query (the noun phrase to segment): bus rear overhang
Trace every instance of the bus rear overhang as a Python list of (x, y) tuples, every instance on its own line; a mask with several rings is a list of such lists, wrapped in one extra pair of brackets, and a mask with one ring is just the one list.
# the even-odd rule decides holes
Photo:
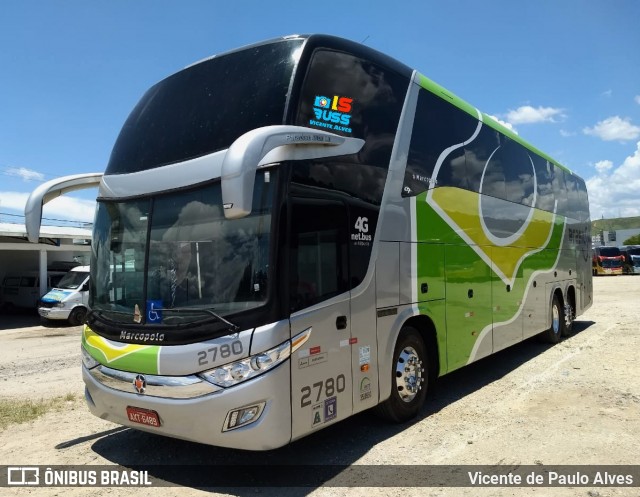
[(234, 141), (226, 153), (222, 165), (221, 179), (222, 197), (225, 219), (236, 219), (248, 216), (251, 212), (255, 175), (258, 168), (263, 165), (288, 160), (304, 160), (353, 154), (361, 150), (365, 142), (361, 139), (341, 136), (333, 133), (299, 126), (273, 125), (255, 129), (244, 134)]

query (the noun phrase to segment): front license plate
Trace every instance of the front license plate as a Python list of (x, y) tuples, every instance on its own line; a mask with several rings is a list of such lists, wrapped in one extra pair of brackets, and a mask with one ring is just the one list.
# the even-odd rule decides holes
[(129, 406), (126, 408), (128, 419), (133, 422), (150, 426), (159, 427), (160, 425), (159, 414), (155, 411), (136, 407)]

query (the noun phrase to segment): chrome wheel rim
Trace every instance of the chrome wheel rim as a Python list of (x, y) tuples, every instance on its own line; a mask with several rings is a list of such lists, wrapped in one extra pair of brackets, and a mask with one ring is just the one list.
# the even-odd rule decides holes
[(555, 334), (559, 333), (560, 329), (560, 313), (557, 305), (553, 305), (552, 308), (552, 327), (553, 331)]
[(403, 349), (399, 355), (396, 367), (396, 388), (400, 398), (404, 402), (408, 403), (412, 401), (420, 391), (424, 382), (422, 362), (416, 350), (412, 346), (408, 346)]

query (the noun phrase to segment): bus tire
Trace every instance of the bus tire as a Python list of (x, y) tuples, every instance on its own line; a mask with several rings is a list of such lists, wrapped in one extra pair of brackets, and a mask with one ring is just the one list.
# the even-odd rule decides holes
[(428, 357), (426, 347), (421, 335), (415, 328), (408, 326), (402, 328), (395, 346), (392, 367), (392, 389), (390, 397), (375, 408), (374, 412), (379, 416), (389, 421), (400, 423), (408, 421), (417, 416), (426, 399), (428, 380)]
[(86, 308), (82, 307), (75, 307), (71, 312), (69, 316), (68, 321), (72, 326), (77, 326), (83, 324), (85, 320), (87, 313)]
[(561, 301), (557, 294), (555, 294), (552, 301), (551, 310), (551, 326), (543, 334), (544, 340), (549, 343), (554, 344), (558, 343), (566, 332), (565, 329), (566, 327), (564, 310)]

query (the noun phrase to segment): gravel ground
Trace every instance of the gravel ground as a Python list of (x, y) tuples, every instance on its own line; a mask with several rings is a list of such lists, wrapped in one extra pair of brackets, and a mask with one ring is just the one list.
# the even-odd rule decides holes
[[(281, 449), (262, 454), (206, 446), (126, 429), (92, 416), (84, 405), (79, 353), (80, 327), (45, 327), (27, 324), (8, 325), (8, 317), (0, 316), (0, 398), (39, 400), (74, 393), (76, 400), (27, 424), (13, 425), (0, 432), (0, 464), (29, 465), (155, 464), (182, 465), (205, 464), (205, 471), (222, 464), (272, 464), (397, 465), (441, 465), (633, 465), (640, 465), (640, 366), (637, 359), (640, 346), (637, 312), (640, 299), (640, 276), (620, 276), (595, 278), (595, 305), (574, 324), (575, 334), (554, 347), (531, 339), (440, 379), (419, 419), (403, 426), (388, 425), (365, 412)], [(377, 475), (372, 473), (356, 476), (355, 487), (333, 487), (330, 475), (320, 485), (310, 488), (234, 488), (206, 490), (189, 487), (154, 488), (153, 495), (316, 495), (373, 497), (390, 495), (479, 496), (640, 496), (640, 487), (487, 488), (401, 488), (408, 478), (398, 467), (397, 478), (390, 482), (398, 487), (367, 487)], [(8, 488), (0, 489), (1, 495), (88, 496), (145, 495), (150, 492), (137, 488)], [(181, 478), (161, 469), (153, 475), (177, 484)]]

